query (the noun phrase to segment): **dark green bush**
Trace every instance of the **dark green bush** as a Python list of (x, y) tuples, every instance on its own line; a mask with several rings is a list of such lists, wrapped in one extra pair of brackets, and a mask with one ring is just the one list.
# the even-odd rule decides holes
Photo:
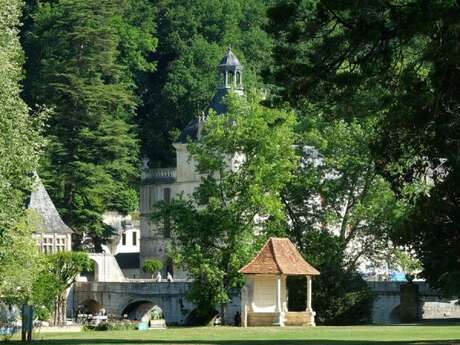
[[(311, 264), (320, 271), (320, 275), (313, 278), (312, 287), (312, 306), (316, 314), (316, 320), (318, 324), (341, 325), (367, 324), (371, 322), (371, 315), (374, 295), (367, 284), (356, 271), (346, 269), (346, 259), (338, 238), (326, 232), (311, 232), (305, 243), (304, 255)], [(305, 310), (306, 296), (306, 277), (289, 277), (287, 284), (289, 293), (288, 306), (289, 310), (296, 311)]]

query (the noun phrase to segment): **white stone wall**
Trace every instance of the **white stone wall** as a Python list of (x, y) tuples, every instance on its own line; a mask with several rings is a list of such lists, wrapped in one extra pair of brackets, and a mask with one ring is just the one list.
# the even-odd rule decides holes
[[(107, 246), (109, 249), (111, 254), (115, 255), (119, 253), (136, 253), (140, 251), (141, 232), (138, 226), (138, 222), (134, 221), (130, 215), (123, 215), (118, 212), (114, 211), (108, 211), (103, 214), (103, 222), (117, 230), (119, 234), (114, 236), (108, 241)], [(133, 243), (133, 233), (136, 233), (136, 243)], [(123, 244), (123, 233), (126, 237), (126, 244)], [(128, 223), (130, 225), (125, 225)]]
[[(253, 287), (252, 296), (250, 296), (251, 306), (251, 311), (256, 312), (276, 312), (276, 275), (256, 275), (253, 279)], [(286, 277), (282, 275), (281, 288), (281, 299), (283, 307), (283, 311), (287, 311)]]
[(459, 300), (455, 299), (442, 299), (438, 297), (434, 296), (423, 296), (421, 299), (421, 315), (422, 319), (429, 319), (427, 320), (436, 319), (460, 319), (460, 307)]
[[(136, 253), (140, 251), (140, 240), (141, 238), (139, 229), (128, 229), (124, 231), (123, 232), (112, 253), (115, 255), (119, 253)], [(126, 236), (126, 244), (123, 244), (123, 235)], [(136, 236), (136, 243), (132, 243), (134, 242), (134, 236)]]
[(174, 146), (176, 150), (177, 169), (176, 176), (176, 182), (180, 183), (199, 182), (201, 177), (199, 173), (197, 172), (196, 167), (197, 165), (195, 161), (191, 159), (189, 154), (187, 150), (187, 144), (175, 143)]
[[(186, 197), (191, 195), (200, 184), (201, 176), (196, 171), (196, 163), (189, 160), (186, 144), (177, 143), (173, 145), (176, 149), (177, 167), (174, 173), (165, 174), (162, 168), (159, 174), (160, 178), (155, 181), (155, 174), (143, 174), (144, 180), (140, 190), (140, 225), (142, 241), (140, 247), (140, 267), (142, 267), (145, 260), (149, 258), (158, 258), (163, 262), (165, 267), (163, 270), (166, 275), (166, 265), (168, 258), (168, 250), (170, 243), (170, 239), (166, 239), (163, 224), (152, 221), (152, 212), (156, 204), (160, 201), (164, 200), (165, 193), (165, 189), (169, 188), (171, 200), (178, 197), (182, 194)], [(187, 279), (187, 274), (179, 267), (173, 267), (173, 279)], [(141, 272), (142, 278), (148, 278), (148, 274)], [(175, 175), (175, 181), (169, 182), (167, 178), (173, 178)]]
[(110, 254), (102, 253), (92, 253), (88, 255), (95, 263), (94, 274), (94, 278), (96, 282), (122, 282), (127, 281), (121, 270), (114, 256)]

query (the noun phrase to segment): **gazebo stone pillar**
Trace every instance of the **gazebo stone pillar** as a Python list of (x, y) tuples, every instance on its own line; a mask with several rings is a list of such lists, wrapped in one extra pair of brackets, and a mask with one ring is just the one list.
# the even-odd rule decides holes
[(275, 279), (275, 319), (273, 325), (283, 327), (284, 325), (284, 318), (285, 318), (283, 305), (284, 305), (281, 298), (281, 290), (283, 281), (285, 284), (285, 279), (282, 279), (282, 278), (281, 274), (276, 274)]
[(312, 326), (316, 326), (315, 321), (315, 317), (316, 313), (313, 311), (312, 306), (312, 277), (308, 275), (306, 277), (307, 286), (306, 287), (306, 307), (307, 319), (309, 320), (309, 324)]

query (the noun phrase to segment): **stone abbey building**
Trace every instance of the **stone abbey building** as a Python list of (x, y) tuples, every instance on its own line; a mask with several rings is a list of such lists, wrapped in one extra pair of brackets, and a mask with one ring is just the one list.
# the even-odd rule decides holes
[[(140, 192), (140, 228), (141, 232), (140, 253), (140, 268), (147, 258), (159, 258), (163, 263), (166, 271), (171, 272), (175, 279), (186, 279), (186, 273), (179, 267), (174, 267), (168, 255), (168, 245), (170, 238), (169, 222), (167, 218), (161, 224), (152, 222), (151, 217), (155, 204), (162, 200), (166, 202), (181, 194), (191, 195), (195, 188), (199, 186), (201, 177), (195, 169), (195, 163), (190, 158), (187, 148), (187, 140), (196, 140), (200, 137), (204, 119), (206, 115), (211, 109), (218, 114), (226, 113), (224, 98), (231, 91), (243, 95), (243, 67), (236, 56), (229, 48), (217, 67), (218, 77), (218, 84), (213, 97), (203, 116), (192, 120), (182, 131), (177, 142), (173, 144), (176, 152), (176, 167), (155, 169), (143, 168)], [(147, 278), (148, 274), (143, 275)]]

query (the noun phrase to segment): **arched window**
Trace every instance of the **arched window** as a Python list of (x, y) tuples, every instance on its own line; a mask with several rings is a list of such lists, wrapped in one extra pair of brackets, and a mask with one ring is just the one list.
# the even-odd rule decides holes
[(228, 80), (227, 84), (231, 86), (234, 85), (235, 85), (234, 72), (232, 71), (227, 72), (229, 73)]
[(225, 86), (226, 80), (225, 81), (225, 76), (226, 72), (224, 71), (220, 73), (218, 73), (218, 85), (221, 87)]
[(239, 87), (241, 86), (241, 72), (237, 71), (236, 74), (236, 86)]

